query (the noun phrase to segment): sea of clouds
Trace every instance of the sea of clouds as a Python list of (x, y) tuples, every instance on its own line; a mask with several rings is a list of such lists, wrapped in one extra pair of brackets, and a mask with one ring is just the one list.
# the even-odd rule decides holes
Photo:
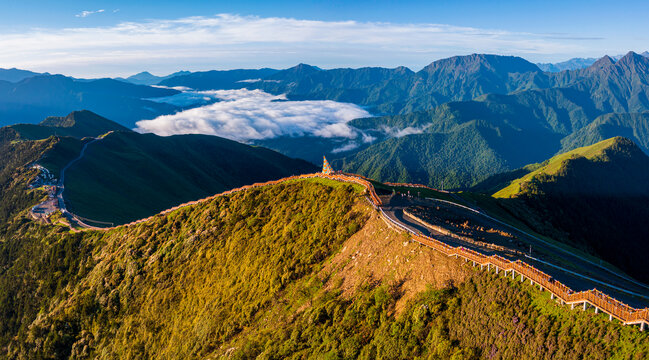
[(326, 138), (338, 138), (368, 140), (362, 133), (346, 124), (353, 119), (367, 117), (372, 115), (357, 105), (326, 100), (322, 101), (288, 101), (284, 95), (274, 95), (258, 90), (238, 89), (236, 90), (186, 91), (180, 94), (154, 100), (171, 103), (178, 106), (193, 106), (204, 103), (209, 104), (182, 111), (175, 114), (161, 116), (151, 120), (143, 120), (136, 123), (135, 131), (166, 136), (180, 134), (206, 134), (219, 136), (242, 142), (267, 139), (283, 136), (314, 136)]

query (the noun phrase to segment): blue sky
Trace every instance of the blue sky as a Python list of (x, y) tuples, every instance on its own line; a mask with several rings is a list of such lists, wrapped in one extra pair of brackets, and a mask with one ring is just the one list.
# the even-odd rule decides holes
[(484, 52), (522, 56), (534, 62), (560, 61), (573, 57), (596, 57), (649, 49), (649, 1), (443, 1), (235, 1), (50, 1), (0, 1), (0, 67), (16, 67), (81, 76), (124, 75), (146, 70), (161, 74), (183, 69), (197, 70), (268, 66), (281, 68), (304, 62), (324, 67), (395, 66), (404, 65), (417, 70), (434, 60), (448, 56)]

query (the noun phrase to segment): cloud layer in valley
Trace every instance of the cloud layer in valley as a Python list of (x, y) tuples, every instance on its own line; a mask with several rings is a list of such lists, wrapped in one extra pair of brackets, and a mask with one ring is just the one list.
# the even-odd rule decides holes
[(287, 101), (284, 95), (272, 95), (259, 90), (239, 89), (241, 90), (223, 90), (192, 92), (177, 95), (163, 100), (171, 103), (188, 105), (197, 100), (204, 101), (214, 100), (219, 102), (183, 111), (172, 115), (164, 115), (152, 120), (144, 120), (137, 123), (136, 131), (153, 133), (165, 136), (177, 134), (204, 134), (215, 135), (243, 142), (286, 136), (300, 136), (309, 135), (326, 138), (366, 139), (358, 131), (345, 124), (352, 119), (371, 116), (368, 112), (357, 105), (332, 101)]
[[(75, 76), (93, 76), (122, 75), (142, 70), (143, 65), (149, 70), (161, 72), (178, 70), (180, 64), (189, 69), (258, 67), (288, 67), (300, 61), (326, 67), (355, 66), (393, 66), (404, 65), (417, 69), (439, 58), (468, 53), (488, 53), (511, 54), (547, 60), (551, 57), (563, 59), (568, 54), (589, 50), (587, 41), (538, 34), (437, 24), (404, 24), (376, 22), (305, 20), (290, 18), (246, 16), (222, 14), (214, 16), (118, 23), (111, 26), (81, 27), (54, 29), (34, 29), (19, 33), (0, 33), (0, 48), (12, 50), (0, 53), (0, 67), (18, 66), (35, 70), (63, 72)], [(104, 10), (82, 12), (77, 16), (85, 17)]]

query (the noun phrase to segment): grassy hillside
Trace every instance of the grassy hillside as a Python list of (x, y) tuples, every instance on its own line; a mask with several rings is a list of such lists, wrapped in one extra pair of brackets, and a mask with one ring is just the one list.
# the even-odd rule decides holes
[(85, 156), (66, 171), (65, 186), (65, 197), (71, 212), (93, 220), (117, 223), (124, 223), (152, 215), (160, 211), (184, 202), (201, 198), (239, 186), (276, 179), (292, 175), (317, 171), (316, 166), (301, 160), (291, 159), (268, 149), (253, 147), (214, 136), (188, 135), (161, 137), (151, 134), (140, 134), (132, 132), (115, 132), (88, 146)]
[(523, 177), (514, 180), (507, 186), (494, 193), (494, 197), (501, 198), (508, 198), (520, 196), (530, 182), (541, 177), (547, 177), (556, 175), (567, 167), (569, 162), (581, 157), (590, 160), (596, 161), (603, 156), (606, 150), (610, 150), (611, 147), (622, 143), (627, 143), (621, 138), (612, 138), (589, 146), (578, 148), (568, 152), (557, 155), (537, 166), (531, 165), (535, 170), (531, 171)]
[(649, 274), (643, 260), (649, 249), (649, 231), (645, 225), (649, 215), (649, 158), (630, 140), (622, 138), (614, 138), (557, 156), (543, 163), (541, 167), (514, 181), (494, 194), (503, 206), (537, 232), (570, 243), (597, 255), (645, 282), (649, 282)]
[(72, 234), (28, 223), (15, 226), (2, 234), (1, 251), (21, 245), (21, 251), (0, 269), (0, 351), (4, 356), (17, 359), (50, 358), (140, 359), (145, 358), (284, 358), (363, 359), (384, 358), (481, 359), (497, 358), (546, 359), (558, 358), (641, 359), (649, 354), (648, 334), (610, 322), (600, 314), (569, 310), (526, 284), (482, 272), (459, 261), (407, 241), (407, 237), (390, 229), (349, 185), (330, 187), (315, 181), (302, 181), (238, 193), (179, 210), (127, 229)]
[(561, 135), (550, 129), (545, 119), (534, 115), (523, 106), (504, 106), (495, 101), (479, 101), (448, 103), (432, 111), (393, 117), (355, 120), (350, 123), (380, 139), (379, 129), (385, 125), (397, 133), (400, 129), (415, 134), (392, 138), (372, 145), (333, 164), (347, 171), (357, 172), (381, 181), (409, 181), (439, 187), (443, 179), (446, 188), (460, 188), (472, 186), (494, 174), (520, 167), (532, 161), (541, 161), (555, 153), (560, 146)]
[(111, 131), (130, 131), (129, 129), (114, 122), (100, 116), (90, 111), (85, 110), (81, 111), (75, 111), (64, 117), (49, 117), (37, 125), (33, 124), (20, 124), (9, 126), (19, 134), (21, 139), (32, 140), (44, 139), (50, 136), (65, 136), (78, 138), (89, 137), (96, 137)]
[(562, 144), (563, 150), (571, 150), (578, 147), (582, 147), (591, 144), (616, 136), (622, 136), (632, 140), (646, 153), (649, 153), (649, 113), (643, 113), (606, 114), (599, 117), (582, 129), (568, 136), (562, 140)]

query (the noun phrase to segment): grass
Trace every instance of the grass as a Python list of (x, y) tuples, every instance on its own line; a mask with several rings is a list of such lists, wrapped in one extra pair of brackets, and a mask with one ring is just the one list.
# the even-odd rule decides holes
[(84, 143), (84, 141), (73, 138), (65, 137), (59, 139), (57, 143), (54, 145), (53, 149), (45, 153), (45, 155), (37, 162), (42, 166), (49, 170), (58, 179), (62, 168), (79, 155)]
[(286, 184), (304, 181), (307, 182), (320, 184), (335, 188), (346, 186), (351, 186), (356, 193), (362, 193), (366, 190), (363, 186), (355, 183), (350, 183), (334, 180), (323, 178), (316, 177), (316, 178), (299, 179), (291, 180), (284, 183), (288, 183)]
[(592, 159), (602, 154), (603, 151), (619, 140), (619, 138), (611, 138), (586, 147), (578, 148), (562, 154), (557, 155), (546, 161), (541, 166), (522, 177), (512, 181), (508, 186), (496, 192), (493, 196), (499, 198), (509, 198), (514, 197), (521, 192), (521, 185), (528, 182), (537, 175), (542, 174), (552, 175), (558, 173), (566, 161), (578, 157), (584, 157), (588, 159)]
[[(434, 358), (505, 358), (528, 359), (567, 358), (633, 358), (647, 355), (647, 334), (600, 319), (590, 314), (558, 307), (534, 287), (475, 269), (464, 281), (441, 288), (418, 288), (401, 312), (395, 312), (396, 303), (403, 295), (404, 288), (388, 278), (378, 281), (367, 272), (368, 283), (343, 296), (341, 284), (328, 283), (321, 270), (345, 247), (349, 238), (363, 225), (370, 214), (355, 206), (357, 196), (348, 185), (324, 179), (311, 179), (282, 186), (271, 186), (216, 199), (161, 216), (136, 226), (103, 232), (64, 233), (30, 223), (10, 230), (12, 244), (0, 250), (22, 247), (11, 268), (0, 277), (0, 321), (0, 349), (9, 349), (8, 358), (69, 358), (85, 351), (88, 358), (288, 358)], [(453, 272), (472, 268), (455, 259), (447, 259)], [(422, 248), (412, 258), (435, 250)], [(371, 244), (377, 236), (368, 236), (365, 241)]]

